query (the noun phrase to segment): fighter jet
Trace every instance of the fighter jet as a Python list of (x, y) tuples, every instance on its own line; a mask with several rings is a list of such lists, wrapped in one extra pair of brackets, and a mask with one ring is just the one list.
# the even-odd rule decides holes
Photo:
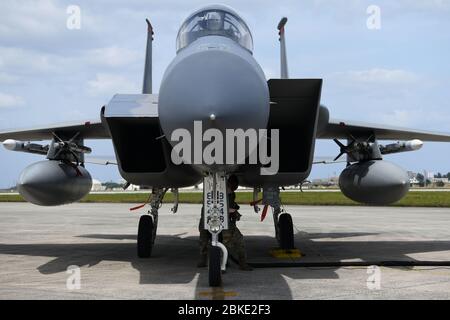
[[(212, 234), (209, 255), (209, 282), (212, 287), (220, 285), (227, 258), (227, 249), (219, 240), (219, 234), (228, 227), (227, 177), (233, 174), (238, 177), (240, 185), (253, 188), (255, 210), (259, 210), (258, 203), (264, 205), (263, 213), (272, 208), (276, 239), (281, 249), (292, 249), (294, 245), (292, 216), (281, 208), (280, 189), (285, 186), (300, 184), (306, 180), (314, 163), (314, 148), (317, 139), (334, 139), (340, 151), (334, 161), (340, 161), (343, 155), (348, 166), (340, 174), (339, 185), (344, 195), (360, 203), (382, 205), (399, 201), (409, 190), (409, 179), (405, 170), (385, 160), (383, 155), (420, 149), (424, 141), (437, 141), (450, 142), (450, 134), (406, 129), (389, 126), (331, 119), (329, 109), (320, 103), (322, 79), (289, 79), (285, 40), (286, 17), (277, 26), (280, 45), (280, 79), (267, 79), (253, 55), (253, 43), (251, 31), (239, 14), (227, 6), (211, 5), (193, 12), (181, 25), (176, 40), (176, 56), (165, 71), (158, 94), (152, 94), (152, 54), (153, 28), (148, 20), (147, 44), (142, 94), (115, 94), (107, 105), (100, 108), (99, 119), (64, 125), (52, 125), (29, 129), (0, 132), (0, 139), (7, 150), (39, 154), (47, 158), (25, 168), (18, 179), (17, 188), (24, 199), (36, 205), (53, 206), (76, 202), (89, 193), (93, 181), (84, 165), (91, 150), (84, 142), (91, 139), (111, 139), (115, 150), (115, 159), (104, 163), (115, 163), (121, 175), (128, 183), (151, 187), (150, 210), (140, 218), (138, 229), (137, 252), (140, 258), (150, 258), (158, 224), (158, 212), (165, 193), (170, 190), (178, 194), (178, 189), (204, 182), (204, 226)], [(392, 144), (382, 145), (379, 140), (394, 140)], [(176, 199), (173, 212), (178, 208)], [(36, 143), (43, 140), (50, 143)]]

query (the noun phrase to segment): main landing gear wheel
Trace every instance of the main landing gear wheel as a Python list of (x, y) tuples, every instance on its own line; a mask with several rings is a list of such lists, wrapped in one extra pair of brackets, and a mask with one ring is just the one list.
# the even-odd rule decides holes
[(154, 232), (154, 227), (153, 218), (149, 215), (144, 215), (140, 218), (138, 230), (137, 245), (137, 252), (139, 258), (149, 258), (151, 255), (153, 244)]
[(222, 282), (221, 277), (221, 250), (219, 247), (215, 246), (211, 246), (209, 249), (209, 264), (208, 268), (209, 274), (209, 286), (213, 287), (217, 287), (221, 285)]
[(279, 216), (278, 224), (279, 236), (279, 242), (281, 249), (286, 250), (294, 249), (294, 242), (293, 225), (292, 218), (290, 214), (284, 213)]

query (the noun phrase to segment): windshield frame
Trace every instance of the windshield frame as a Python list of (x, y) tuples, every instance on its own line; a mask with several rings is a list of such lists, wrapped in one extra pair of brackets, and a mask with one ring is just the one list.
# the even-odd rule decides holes
[[(244, 20), (237, 14), (224, 8), (216, 8), (212, 7), (199, 10), (189, 16), (182, 24), (178, 32), (176, 40), (176, 51), (177, 53), (188, 46), (196, 40), (205, 36), (222, 36), (232, 40), (251, 53), (253, 52), (253, 38), (250, 30)], [(215, 30), (208, 29), (200, 25), (203, 23), (207, 23), (206, 16), (212, 13), (218, 13), (222, 16), (223, 22), (223, 29)]]

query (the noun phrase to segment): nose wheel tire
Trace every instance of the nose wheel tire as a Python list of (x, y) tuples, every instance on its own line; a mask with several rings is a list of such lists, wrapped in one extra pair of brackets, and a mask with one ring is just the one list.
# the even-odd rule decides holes
[(284, 250), (294, 249), (294, 242), (293, 225), (292, 218), (290, 214), (284, 213), (279, 216), (278, 224), (279, 236), (279, 240), (280, 248)]
[(152, 217), (148, 215), (142, 215), (139, 222), (137, 241), (137, 253), (139, 258), (150, 258), (152, 251), (154, 234), (153, 236), (154, 226)]
[(221, 285), (222, 282), (221, 277), (221, 250), (219, 247), (215, 246), (211, 246), (209, 249), (209, 264), (208, 268), (209, 274), (209, 286), (213, 287), (217, 287)]

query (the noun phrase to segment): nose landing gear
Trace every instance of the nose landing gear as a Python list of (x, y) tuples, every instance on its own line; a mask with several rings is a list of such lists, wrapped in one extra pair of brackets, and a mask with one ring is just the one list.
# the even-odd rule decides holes
[(204, 208), (203, 212), (204, 216), (205, 227), (211, 234), (211, 246), (209, 250), (209, 262), (208, 266), (209, 280), (209, 285), (212, 287), (216, 287), (222, 285), (222, 271), (225, 271), (228, 254), (225, 246), (219, 242), (219, 235), (223, 230), (228, 228), (228, 206), (226, 184), (226, 176), (222, 173), (213, 173), (204, 177)]

